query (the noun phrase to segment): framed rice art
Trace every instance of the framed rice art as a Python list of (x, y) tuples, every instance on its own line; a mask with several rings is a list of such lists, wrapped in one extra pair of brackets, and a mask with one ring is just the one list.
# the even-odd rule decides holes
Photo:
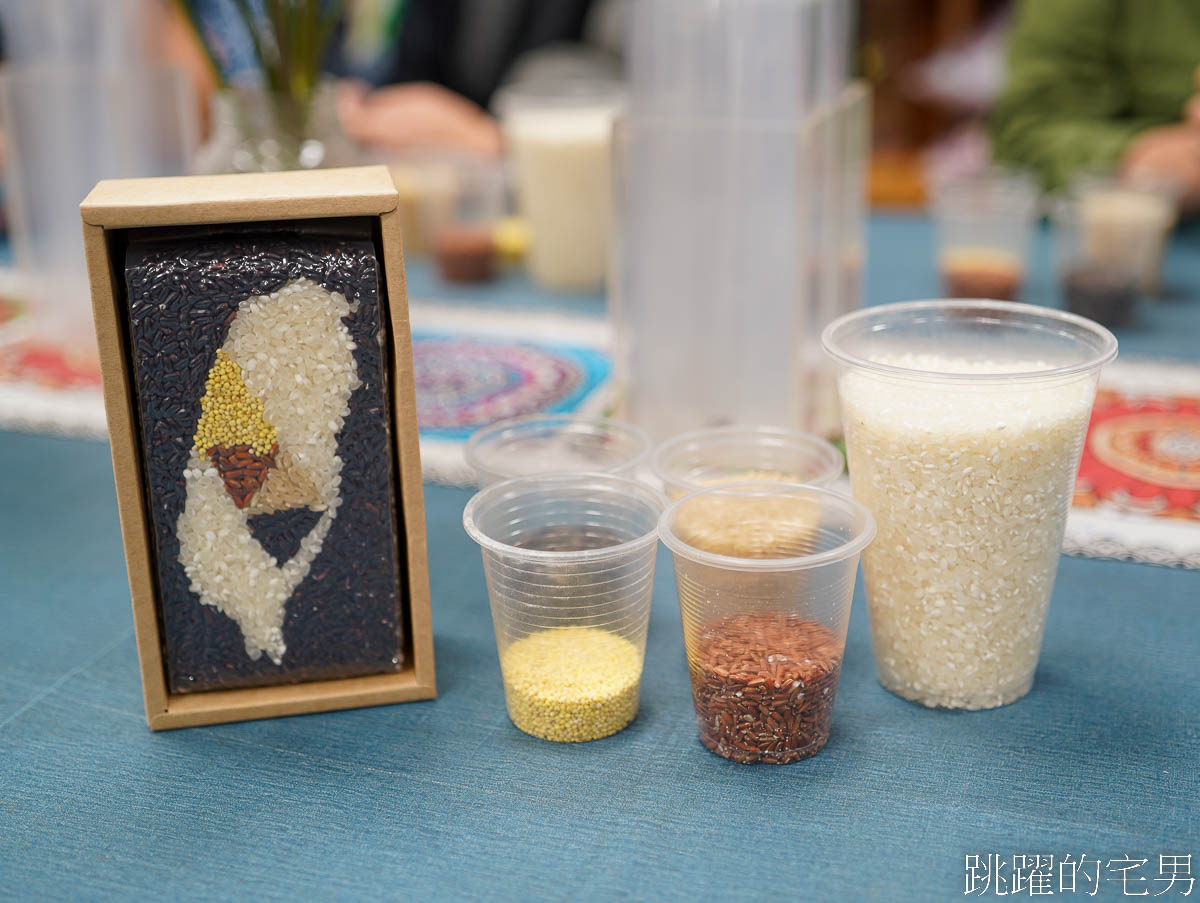
[(348, 170), (101, 182), (81, 205), (109, 426), (149, 725), (155, 729), (433, 697), (435, 693), (421, 483), (409, 334), (395, 190), (385, 167)]

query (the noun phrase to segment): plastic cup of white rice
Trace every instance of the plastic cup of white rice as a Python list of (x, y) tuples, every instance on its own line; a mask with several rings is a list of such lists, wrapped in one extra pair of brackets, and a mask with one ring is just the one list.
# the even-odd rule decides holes
[(901, 303), (866, 309), (835, 320), (822, 334), (823, 347), (836, 361), (853, 495), (875, 514), (879, 534), (862, 559), (878, 679), (889, 691), (927, 706), (977, 710), (1004, 705), (1025, 696), (1033, 684), (1067, 516), (1101, 366), (1116, 357), (1117, 341), (1109, 331), (1085, 318), (1037, 306), (995, 301), (938, 300)]

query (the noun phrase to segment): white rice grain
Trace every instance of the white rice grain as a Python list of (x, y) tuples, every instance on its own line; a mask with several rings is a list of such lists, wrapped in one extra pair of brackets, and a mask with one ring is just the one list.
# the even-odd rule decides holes
[[(1004, 705), (1027, 693), (1032, 683), (1094, 388), (1091, 375), (1043, 385), (1020, 382), (973, 384), (898, 379), (860, 370), (843, 373), (840, 383), (854, 496), (872, 510), (878, 525), (878, 539), (863, 553), (873, 645), (879, 681), (895, 693), (926, 705), (973, 709)], [(1048, 368), (1039, 362), (968, 362), (929, 355), (908, 355), (885, 363), (934, 372), (1006, 373)]]
[(349, 396), (360, 383), (352, 353), (354, 347), (343, 319), (351, 313), (345, 298), (303, 278), (271, 294), (244, 300), (222, 348), (240, 367), (249, 392), (264, 401), (264, 419), (276, 428), (280, 453), (288, 453), (301, 464), (320, 495), (325, 511), (290, 560), (280, 564), (249, 534), (248, 511), (237, 507), (220, 477), (199, 450), (194, 450), (185, 468), (186, 502), (177, 524), (180, 558), (191, 586), (203, 604), (214, 606), (239, 624), (248, 656), (256, 661), (264, 652), (278, 665), (287, 651), (282, 631), (286, 602), (309, 572), (336, 517), (340, 496), (342, 462), (337, 453), (337, 436), (349, 411)]

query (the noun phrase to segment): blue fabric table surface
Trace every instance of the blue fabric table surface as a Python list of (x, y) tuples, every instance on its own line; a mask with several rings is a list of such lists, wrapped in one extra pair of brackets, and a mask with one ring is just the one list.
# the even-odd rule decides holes
[(601, 291), (551, 292), (539, 290), (521, 268), (506, 268), (493, 281), (482, 285), (449, 283), (440, 278), (436, 268), (427, 257), (406, 260), (406, 283), (410, 301), (439, 303), (451, 306), (497, 306), (528, 311), (561, 313), (601, 319), (605, 313), (605, 298)]
[[(881, 690), (874, 678), (862, 587), (857, 590), (831, 740), (816, 758), (788, 766), (739, 766), (708, 753), (696, 739), (670, 559), (660, 553), (639, 716), (627, 731), (586, 745), (556, 745), (523, 735), (507, 721), (480, 557), (460, 526), (468, 491), (426, 487), (439, 698), (428, 702), (151, 734), (145, 726), (108, 450), (102, 443), (0, 433), (0, 899), (614, 899), (937, 900), (963, 897), (965, 854), (1041, 855), (1150, 860), (1135, 876), (1158, 877), (1159, 854), (1194, 854), (1192, 874), (1200, 876), (1200, 572), (1065, 557), (1062, 561), (1035, 687), (1020, 703), (989, 712), (951, 713), (921, 709)], [(879, 218), (872, 225), (870, 296), (874, 302), (932, 294), (928, 226), (918, 221)], [(1121, 341), (1140, 353), (1198, 356), (1200, 300), (1193, 295), (1150, 308)], [(1200, 283), (1200, 251), (1186, 235), (1170, 249), (1168, 281)], [(1122, 896), (1107, 870), (1101, 873), (1101, 899)]]

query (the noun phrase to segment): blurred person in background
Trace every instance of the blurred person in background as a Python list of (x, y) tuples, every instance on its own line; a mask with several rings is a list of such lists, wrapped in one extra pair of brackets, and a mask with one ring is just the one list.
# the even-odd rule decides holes
[[(500, 153), (500, 131), (487, 108), (499, 86), (516, 78), (567, 77), (614, 77), (620, 73), (619, 8), (625, 0), (346, 0), (340, 32), (327, 60), (329, 71), (343, 78), (339, 85), (338, 115), (346, 135), (365, 144), (394, 148), (443, 148), (493, 155)], [(218, 63), (227, 79), (235, 79), (252, 65), (252, 51), (232, 0), (195, 0), (190, 4), (194, 26), (205, 30), (209, 45), (221, 48)], [(189, 47), (175, 35), (170, 40), (176, 57), (188, 63), (204, 93), (216, 88), (199, 46)], [(180, 15), (177, 24), (187, 24), (188, 17)]]
[(497, 89), (510, 80), (549, 77), (613, 77), (620, 74), (614, 51), (619, 52), (619, 37), (607, 23), (612, 17), (604, 0), (407, 0), (385, 66), (370, 79), (380, 86), (373, 89), (364, 81), (344, 83), (339, 100), (339, 115), (348, 134), (366, 143), (405, 146), (449, 139), (462, 146), (489, 153), (499, 153), (499, 131), (493, 117), (486, 112)]
[(1170, 184), (1179, 191), (1184, 209), (1200, 209), (1200, 1), (1184, 0), (1019, 0), (1010, 44), (1008, 81), (989, 121), (997, 160), (1036, 170), (1048, 190), (1064, 187), (1076, 172), (1116, 172), (1128, 178)]

